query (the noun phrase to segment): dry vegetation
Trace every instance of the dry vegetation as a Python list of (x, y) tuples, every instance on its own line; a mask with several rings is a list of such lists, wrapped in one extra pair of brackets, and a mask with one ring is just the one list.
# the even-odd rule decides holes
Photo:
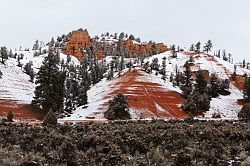
[(176, 165), (184, 166), (193, 165), (229, 165), (230, 163), (235, 166), (249, 164), (250, 146), (250, 124), (243, 122), (221, 122), (209, 121), (211, 122), (186, 120), (183, 121), (173, 120), (166, 122), (161, 120), (154, 121), (127, 121), (108, 123), (86, 123), (74, 125), (60, 125), (55, 128), (45, 127), (36, 127), (17, 125), (0, 125), (0, 165), (8, 166), (13, 165), (34, 166), (41, 165), (56, 166), (67, 165), (71, 166), (78, 165), (158, 165)]

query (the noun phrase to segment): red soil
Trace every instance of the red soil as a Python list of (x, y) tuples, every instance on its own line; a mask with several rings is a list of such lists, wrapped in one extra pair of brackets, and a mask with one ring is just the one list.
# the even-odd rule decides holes
[[(120, 80), (116, 85), (120, 88), (118, 88), (112, 92), (104, 98), (110, 98), (119, 92), (121, 92), (128, 96), (130, 108), (134, 110), (138, 110), (136, 113), (139, 117), (146, 118), (156, 117), (161, 118), (167, 118), (172, 117), (179, 118), (183, 118), (187, 116), (186, 113), (181, 110), (178, 106), (183, 102), (183, 98), (181, 97), (179, 93), (173, 91), (169, 91), (158, 83), (150, 82), (145, 82), (139, 81), (136, 79), (142, 76), (146, 77), (146, 73), (141, 71), (135, 70), (134, 71), (130, 71), (118, 78), (116, 78)], [(105, 103), (104, 106), (108, 106)], [(147, 76), (150, 77), (150, 75)]]
[(10, 100), (0, 99), (0, 116), (6, 116), (9, 111), (12, 111), (14, 115), (14, 119), (25, 120), (35, 120), (42, 119), (44, 115), (43, 115), (40, 113), (35, 112), (30, 105), (26, 104), (19, 104), (15, 101), (14, 100)]

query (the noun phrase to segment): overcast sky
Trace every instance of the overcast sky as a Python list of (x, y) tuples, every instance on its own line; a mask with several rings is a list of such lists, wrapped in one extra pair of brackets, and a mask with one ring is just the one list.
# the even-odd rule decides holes
[(248, 61), (250, 61), (250, 0), (0, 0), (0, 45), (4, 45), (8, 47), (31, 47), (36, 39), (47, 41), (53, 36), (55, 37), (64, 33), (66, 34), (71, 31), (79, 28), (88, 29), (91, 36), (99, 35), (106, 32), (125, 32), (140, 37), (142, 41), (152, 40), (169, 44), (174, 44), (188, 48), (193, 43), (200, 41), (203, 43), (210, 39), (213, 41), (214, 49), (225, 49), (232, 54), (237, 61), (241, 61), (244, 57)]

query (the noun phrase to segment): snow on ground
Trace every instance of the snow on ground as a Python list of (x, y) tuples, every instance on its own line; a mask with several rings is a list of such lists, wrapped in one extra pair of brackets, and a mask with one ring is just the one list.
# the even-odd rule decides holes
[(90, 89), (87, 93), (88, 97), (88, 103), (87, 108), (84, 108), (84, 106), (77, 108), (74, 112), (70, 117), (66, 117), (58, 121), (76, 120), (80, 120), (89, 119), (95, 117), (95, 119), (101, 120), (105, 120), (103, 112), (103, 110), (98, 110), (99, 107), (107, 102), (110, 99), (104, 99), (111, 91), (111, 89), (114, 90), (113, 88), (117, 81), (116, 79), (110, 80), (111, 81), (104, 79), (92, 87)]
[[(229, 91), (232, 93), (226, 97), (221, 95), (217, 98), (213, 98), (211, 102), (211, 106), (209, 111), (205, 115), (206, 118), (211, 118), (214, 113), (220, 113), (222, 116), (222, 118), (233, 118), (233, 119), (237, 118), (237, 115), (242, 106), (237, 104), (238, 99), (242, 99), (244, 94), (231, 83)], [(211, 73), (215, 73), (222, 79), (229, 79), (229, 77), (234, 71), (234, 64), (227, 62), (220, 58), (216, 57), (204, 53), (200, 53), (202, 54), (193, 55), (194, 61), (195, 66), (191, 66), (192, 71), (197, 71), (200, 69), (207, 70)], [(172, 85), (169, 81), (169, 78), (172, 72), (174, 74), (176, 73), (176, 66), (182, 66), (177, 70), (181, 72), (185, 69), (183, 67), (185, 62), (189, 60), (191, 55), (187, 55), (184, 51), (177, 54), (177, 58), (172, 58), (171, 50), (170, 51), (157, 55), (155, 55), (145, 60), (151, 63), (154, 58), (158, 58), (158, 62), (161, 66), (164, 57), (168, 58), (167, 59), (166, 64), (166, 70), (167, 80), (165, 83), (161, 78), (160, 80), (161, 75), (157, 76), (152, 76), (151, 79), (156, 80), (158, 79), (159, 83), (166, 86), (170, 89)], [(239, 75), (250, 74), (250, 71), (246, 69), (243, 69), (239, 66), (237, 66), (236, 73)], [(179, 88), (172, 87), (176, 92), (181, 92)]]
[(33, 97), (34, 88), (35, 88), (34, 84), (29, 81), (29, 76), (23, 73), (20, 68), (16, 66), (16, 62), (14, 59), (11, 59), (7, 60), (6, 65), (0, 64), (0, 70), (2, 71), (3, 75), (1, 79), (0, 80), (0, 99), (5, 99), (18, 101), (16, 102), (24, 104), (29, 104), (31, 101)]

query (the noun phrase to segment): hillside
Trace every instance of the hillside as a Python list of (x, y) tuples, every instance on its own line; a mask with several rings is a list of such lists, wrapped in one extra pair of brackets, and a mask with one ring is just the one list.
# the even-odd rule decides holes
[[(180, 51), (176, 51), (176, 57), (173, 57), (172, 50), (168, 51), (168, 47), (160, 43), (145, 42), (143, 43), (131, 36), (125, 36), (122, 40), (118, 40), (114, 35), (107, 34), (97, 39), (89, 38), (87, 31), (74, 31), (72, 35), (65, 36), (53, 43), (59, 52), (60, 61), (66, 62), (70, 56), (70, 60), (69, 64), (72, 66), (78, 66), (83, 63), (81, 58), (87, 55), (92, 54), (104, 65), (107, 70), (104, 78), (94, 84), (91, 84), (90, 88), (87, 92), (88, 100), (88, 105), (78, 107), (71, 113), (65, 113), (66, 117), (60, 116), (60, 122), (71, 121), (83, 121), (87, 120), (106, 121), (103, 113), (108, 109), (108, 102), (116, 93), (121, 92), (128, 96), (130, 109), (130, 113), (133, 119), (170, 118), (184, 118), (188, 115), (180, 108), (185, 99), (182, 94), (182, 90), (171, 82), (171, 75), (176, 76), (176, 72), (183, 72), (185, 63), (191, 59), (192, 83), (194, 84), (195, 73), (199, 70), (204, 70), (208, 81), (212, 73), (216, 74), (221, 80), (231, 80), (228, 90), (228, 94), (220, 95), (216, 98), (212, 98), (209, 111), (202, 115), (196, 117), (201, 118), (210, 119), (215, 113), (220, 115), (222, 119), (236, 119), (239, 111), (242, 107), (240, 100), (243, 98), (244, 74), (250, 75), (250, 71), (237, 64), (236, 73), (236, 79), (232, 81), (231, 77), (235, 69), (235, 65), (207, 53), (200, 53)], [(14, 51), (13, 54), (22, 55), (19, 63), (17, 58), (9, 58), (4, 65), (0, 63), (0, 70), (4, 74), (0, 80), (0, 116), (5, 116), (8, 111), (13, 111), (16, 118), (39, 119), (40, 116), (35, 113), (29, 105), (34, 97), (35, 84), (30, 81), (30, 77), (23, 72), (24, 65), (31, 62), (35, 73), (37, 73), (44, 59), (47, 55), (48, 46), (43, 45), (40, 49), (41, 54), (37, 55), (38, 50), (25, 50)], [(106, 79), (111, 69), (110, 66), (115, 59), (121, 62), (121, 57), (117, 57), (115, 48), (122, 46), (124, 53), (124, 62), (127, 66), (132, 63), (132, 67), (126, 67), (119, 73), (116, 66), (113, 79)], [(162, 68), (163, 58), (166, 58), (166, 80), (162, 80), (162, 74), (154, 70), (147, 73), (141, 64), (152, 63), (153, 59), (157, 59), (157, 67)], [(74, 51), (77, 45), (82, 51)], [(154, 51), (161, 53), (152, 56)], [(78, 44), (86, 40), (85, 44), (80, 45)], [(112, 49), (114, 53), (108, 52)], [(61, 63), (58, 68), (62, 68)]]
[[(107, 101), (118, 92), (122, 92), (127, 95), (130, 103), (130, 112), (133, 116), (134, 119), (143, 118), (150, 118), (154, 117), (159, 118), (179, 118), (188, 116), (179, 108), (184, 100), (181, 96), (181, 90), (170, 82), (170, 77), (171, 73), (175, 73), (176, 66), (179, 66), (179, 71), (184, 70), (184, 64), (189, 60), (191, 55), (189, 53), (183, 52), (178, 53), (177, 58), (172, 58), (172, 53), (170, 51), (156, 55), (144, 60), (150, 62), (155, 58), (159, 58), (159, 64), (162, 64), (162, 58), (167, 57), (167, 66), (166, 71), (167, 79), (166, 81), (162, 80), (160, 73), (157, 77), (155, 73), (149, 74), (143, 71), (141, 67), (136, 67), (130, 71), (126, 70), (121, 76), (110, 81), (108, 80), (104, 80), (91, 88), (88, 93), (89, 99), (89, 108), (77, 108), (73, 115), (64, 119), (65, 120), (87, 120), (92, 119), (104, 120), (103, 113), (107, 108)], [(238, 113), (242, 106), (238, 101), (243, 98), (243, 92), (236, 86), (234, 80), (229, 86), (230, 95), (220, 96), (212, 99), (211, 103), (210, 110), (206, 112), (203, 118), (211, 118), (214, 113), (219, 113), (223, 119), (236, 119)], [(193, 56), (195, 60), (192, 67), (193, 72), (197, 71), (201, 69), (208, 70), (210, 74), (215, 73), (222, 79), (229, 79), (234, 70), (234, 65), (224, 61), (222, 59), (203, 53), (191, 56)], [(243, 76), (245, 73), (250, 75), (250, 71), (237, 67), (237, 74)]]

